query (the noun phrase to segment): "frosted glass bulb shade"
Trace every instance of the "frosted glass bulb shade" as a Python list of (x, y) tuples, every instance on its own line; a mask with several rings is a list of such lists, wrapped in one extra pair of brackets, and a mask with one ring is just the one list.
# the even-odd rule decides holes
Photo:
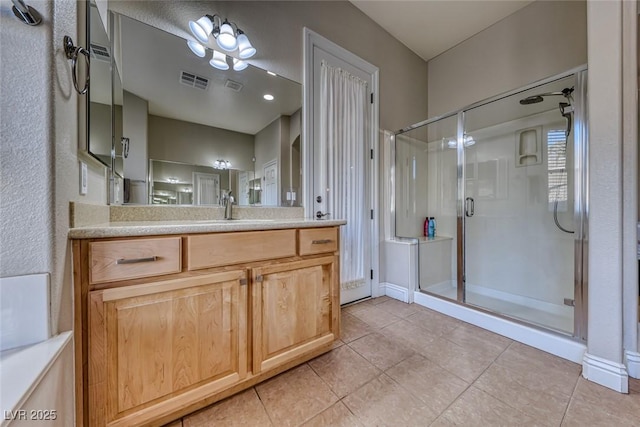
[(213, 23), (206, 15), (195, 21), (189, 21), (189, 27), (191, 31), (198, 41), (199, 41), (205, 45), (208, 41), (209, 36), (213, 29)]
[(252, 57), (256, 53), (256, 49), (252, 46), (248, 38), (245, 34), (240, 34), (237, 38), (239, 54), (237, 55), (242, 59), (246, 59)]
[(206, 51), (205, 47), (198, 42), (197, 41), (189, 40), (187, 43), (190, 49), (196, 56), (201, 57), (201, 58), (205, 56), (206, 52)]
[(464, 147), (468, 147), (474, 145), (476, 142), (473, 137), (469, 135), (465, 135), (463, 141)]
[(228, 70), (229, 66), (226, 60), (226, 55), (220, 52), (214, 50), (212, 58), (209, 63), (213, 67), (222, 70)]
[(225, 22), (221, 25), (219, 34), (217, 38), (217, 43), (219, 47), (227, 51), (234, 51), (237, 47), (237, 40), (234, 33), (233, 29), (230, 24)]
[(246, 62), (236, 58), (234, 58), (233, 61), (233, 69), (236, 71), (241, 71), (247, 68), (248, 67), (248, 63), (246, 63)]

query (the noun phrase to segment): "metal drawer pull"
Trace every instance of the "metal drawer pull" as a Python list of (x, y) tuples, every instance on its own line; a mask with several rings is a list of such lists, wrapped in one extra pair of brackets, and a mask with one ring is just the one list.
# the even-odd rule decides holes
[(312, 244), (324, 244), (331, 243), (334, 241), (330, 239), (322, 239), (320, 240), (314, 240), (313, 239)]
[(120, 259), (116, 260), (116, 264), (118, 265), (127, 264), (131, 264), (149, 262), (153, 262), (158, 260), (160, 258), (157, 256), (154, 256), (150, 257), (143, 258), (129, 259)]

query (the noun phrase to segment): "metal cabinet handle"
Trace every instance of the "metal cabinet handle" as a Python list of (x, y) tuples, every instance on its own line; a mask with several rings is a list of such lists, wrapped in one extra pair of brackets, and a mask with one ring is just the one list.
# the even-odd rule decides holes
[(334, 241), (331, 239), (323, 239), (319, 240), (314, 240), (313, 239), (312, 244), (324, 244), (331, 243)]
[(150, 257), (143, 258), (127, 259), (120, 259), (116, 260), (116, 265), (131, 264), (149, 262), (153, 262), (158, 260), (160, 258), (157, 256), (154, 256)]

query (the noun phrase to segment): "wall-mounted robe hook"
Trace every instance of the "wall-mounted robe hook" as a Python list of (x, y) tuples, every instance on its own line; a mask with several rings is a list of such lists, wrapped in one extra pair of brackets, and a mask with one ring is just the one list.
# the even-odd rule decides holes
[[(69, 59), (72, 61), (72, 73), (73, 83), (76, 90), (80, 95), (86, 94), (88, 90), (89, 86), (90, 74), (90, 61), (89, 52), (85, 49), (81, 47), (74, 46), (73, 40), (68, 36), (64, 36), (63, 42), (64, 46), (64, 50), (67, 57)], [(77, 60), (79, 54), (83, 54), (86, 61), (87, 66), (85, 86), (82, 90), (79, 89), (77, 81)]]
[(42, 21), (40, 14), (34, 9), (26, 4), (21, 0), (11, 0), (14, 5), (12, 8), (14, 15), (23, 22), (28, 25), (33, 26), (39, 25)]

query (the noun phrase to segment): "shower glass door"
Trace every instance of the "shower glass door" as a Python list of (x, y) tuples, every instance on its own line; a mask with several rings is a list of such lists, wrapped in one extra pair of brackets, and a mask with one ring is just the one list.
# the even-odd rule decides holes
[(575, 168), (573, 118), (574, 99), (571, 91), (576, 81), (573, 75), (462, 112), (463, 125), (458, 134), (458, 150), (463, 151), (464, 167), (459, 171), (458, 218), (463, 230), (458, 249), (464, 252), (461, 290), (465, 302), (496, 313), (569, 334), (574, 332), (574, 231), (578, 223), (574, 208)]
[[(457, 154), (456, 150), (457, 116), (454, 115), (417, 124), (411, 129), (395, 136), (395, 238), (406, 239), (418, 244), (418, 285), (420, 290), (426, 291), (448, 299), (457, 300)], [(435, 235), (429, 237), (425, 231), (424, 225), (426, 217), (432, 217), (436, 220)]]

